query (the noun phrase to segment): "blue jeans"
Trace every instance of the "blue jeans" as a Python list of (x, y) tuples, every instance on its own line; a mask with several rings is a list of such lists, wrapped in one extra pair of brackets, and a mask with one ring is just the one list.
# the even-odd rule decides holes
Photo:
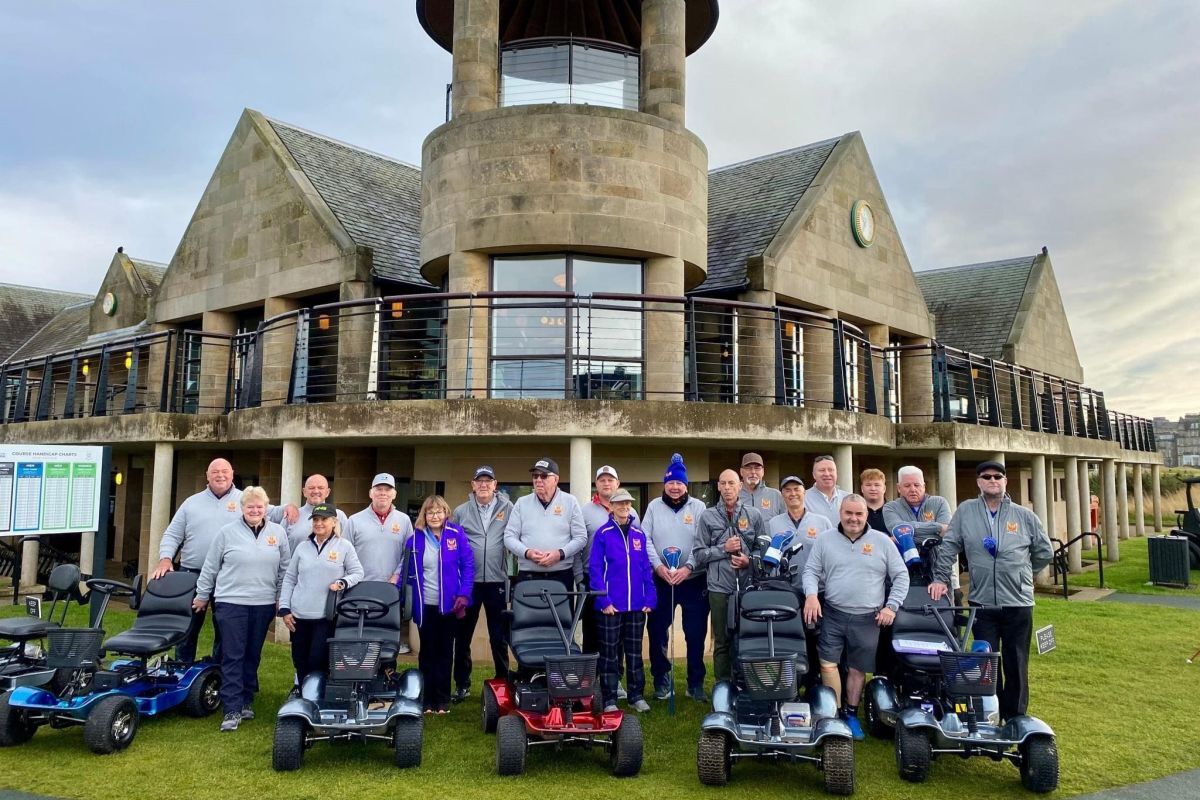
[(214, 609), (215, 621), (221, 632), (222, 642), (220, 663), (222, 678), (220, 694), (224, 713), (240, 712), (243, 707), (251, 705), (258, 688), (257, 674), (265, 638), (275, 615), (275, 604), (251, 606), (217, 602)]

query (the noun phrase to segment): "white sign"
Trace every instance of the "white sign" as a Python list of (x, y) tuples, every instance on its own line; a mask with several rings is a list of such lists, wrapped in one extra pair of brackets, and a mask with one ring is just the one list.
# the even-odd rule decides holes
[(104, 495), (100, 481), (108, 477), (100, 475), (104, 447), (57, 445), (0, 445), (0, 536), (16, 536), (98, 531), (100, 506)]

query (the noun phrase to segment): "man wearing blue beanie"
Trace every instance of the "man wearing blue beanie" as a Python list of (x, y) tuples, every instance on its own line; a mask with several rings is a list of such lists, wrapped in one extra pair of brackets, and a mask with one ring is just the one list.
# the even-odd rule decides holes
[(705, 700), (704, 683), (705, 675), (704, 652), (709, 613), (705, 573), (696, 570), (692, 552), (695, 545), (696, 526), (705, 509), (703, 502), (689, 496), (687, 471), (681, 454), (674, 454), (664, 473), (664, 495), (649, 502), (641, 526), (651, 540), (649, 556), (653, 568), (657, 602), (648, 619), (652, 679), (656, 699), (668, 699), (674, 691), (669, 677), (673, 666), (667, 655), (669, 632), (673, 624), (676, 604), (682, 608), (683, 629), (686, 642), (688, 696), (701, 701)]

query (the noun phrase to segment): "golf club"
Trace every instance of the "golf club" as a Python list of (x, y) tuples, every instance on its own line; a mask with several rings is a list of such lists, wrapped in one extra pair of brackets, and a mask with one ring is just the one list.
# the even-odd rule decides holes
[(1197, 657), (1200, 657), (1200, 649), (1198, 649), (1192, 656), (1187, 659), (1185, 663), (1192, 664)]
[[(675, 584), (672, 582), (670, 592), (669, 621), (668, 635), (669, 639), (669, 653), (670, 669), (668, 674), (670, 694), (668, 700), (668, 713), (673, 716), (676, 711), (674, 668), (675, 669), (674, 629), (675, 607)], [(678, 567), (682, 552), (679, 547), (667, 547), (664, 551), (664, 561), (673, 574)]]

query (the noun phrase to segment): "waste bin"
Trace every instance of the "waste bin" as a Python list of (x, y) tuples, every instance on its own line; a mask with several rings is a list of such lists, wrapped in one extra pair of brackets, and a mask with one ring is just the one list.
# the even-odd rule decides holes
[(1169, 536), (1149, 537), (1148, 545), (1150, 581), (1157, 585), (1188, 587), (1190, 580), (1190, 557), (1188, 539), (1184, 536)]

